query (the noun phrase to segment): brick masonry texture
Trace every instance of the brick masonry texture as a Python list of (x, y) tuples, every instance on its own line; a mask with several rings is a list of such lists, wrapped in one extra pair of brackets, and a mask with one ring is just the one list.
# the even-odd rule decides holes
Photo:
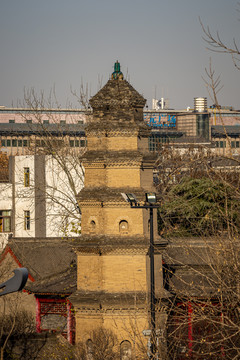
[[(115, 332), (120, 341), (125, 340), (131, 341), (131, 334), (135, 331), (132, 327), (137, 325), (139, 334), (144, 329), (148, 328), (148, 308), (146, 300), (148, 295), (149, 283), (149, 272), (148, 245), (144, 251), (132, 251), (128, 244), (149, 238), (148, 215), (145, 209), (132, 209), (121, 197), (120, 192), (136, 192), (142, 196), (146, 192), (153, 189), (153, 169), (154, 161), (149, 157), (147, 163), (144, 157), (148, 150), (148, 131), (143, 121), (143, 108), (145, 101), (139, 93), (125, 80), (111, 80), (92, 98), (93, 116), (87, 125), (86, 132), (88, 143), (88, 150), (84, 156), (83, 161), (85, 168), (85, 187), (79, 195), (79, 205), (82, 211), (82, 242), (78, 243), (82, 251), (75, 247), (78, 255), (77, 265), (78, 269), (77, 286), (77, 292), (73, 300), (76, 311), (76, 335), (77, 341), (89, 338), (91, 330), (100, 326), (110, 329)], [(99, 236), (105, 240), (95, 240)], [(117, 250), (120, 245), (122, 250)]]

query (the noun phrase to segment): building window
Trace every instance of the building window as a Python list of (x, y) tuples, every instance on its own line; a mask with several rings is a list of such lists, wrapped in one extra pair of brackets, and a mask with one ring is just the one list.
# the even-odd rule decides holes
[(239, 148), (239, 141), (236, 141), (236, 148)]
[(5, 147), (6, 145), (6, 140), (4, 139), (1, 140), (1, 145)]
[(49, 120), (43, 120), (43, 124), (49, 124)]
[(94, 357), (94, 348), (93, 343), (91, 339), (88, 339), (86, 342), (87, 358), (89, 359), (93, 359)]
[(121, 342), (120, 347), (120, 359), (123, 360), (128, 360), (132, 359), (132, 354), (131, 343), (127, 340), (125, 340)]
[(18, 140), (18, 147), (22, 147), (22, 140)]
[(154, 139), (153, 135), (152, 137), (151, 135), (148, 139), (149, 145), (149, 151), (155, 151), (156, 149), (156, 145)]
[(15, 120), (11, 119), (10, 118), (9, 123), (15, 123)]
[(225, 148), (226, 146), (226, 141), (220, 141), (220, 148)]
[(85, 146), (85, 142), (83, 139), (84, 142), (84, 146), (81, 139), (81, 141), (77, 140), (69, 140), (70, 147), (74, 147)]
[(24, 147), (28, 147), (29, 145), (29, 140), (23, 140), (23, 145)]
[(12, 139), (12, 147), (17, 147), (17, 139)]
[(27, 122), (25, 123), (31, 124), (32, 122), (32, 120), (30, 119), (25, 121)]
[(60, 125), (65, 125), (66, 123), (66, 121), (64, 120), (60, 120)]
[(40, 142), (40, 146), (43, 147), (45, 147), (47, 144), (46, 140), (41, 140)]
[(85, 147), (85, 140), (80, 140), (80, 145), (81, 147)]
[(91, 233), (95, 233), (96, 231), (96, 224), (94, 220), (93, 219), (90, 223), (90, 231)]
[(119, 232), (122, 234), (128, 234), (128, 222), (125, 220), (123, 220), (119, 222)]
[(30, 230), (30, 211), (28, 210), (26, 211), (24, 211), (24, 230)]
[(10, 232), (11, 230), (11, 211), (9, 210), (1, 210), (0, 213), (0, 232)]
[(159, 151), (157, 150), (161, 149), (162, 144), (168, 144), (169, 142), (169, 137), (160, 137), (155, 135), (151, 135), (148, 139), (149, 152), (150, 151)]
[(24, 185), (25, 187), (29, 187), (30, 185), (30, 171), (29, 167), (24, 167)]
[(7, 139), (7, 147), (11, 147), (11, 140), (9, 139)]

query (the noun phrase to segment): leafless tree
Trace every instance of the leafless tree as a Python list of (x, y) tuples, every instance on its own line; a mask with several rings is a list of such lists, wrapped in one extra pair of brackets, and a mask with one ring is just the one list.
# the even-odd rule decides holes
[(167, 325), (168, 359), (238, 359), (240, 352), (239, 333), (240, 329), (239, 312), (239, 275), (240, 245), (239, 234), (240, 226), (239, 207), (239, 161), (209, 153), (203, 150), (193, 153), (191, 149), (186, 149), (185, 153), (181, 154), (168, 147), (163, 149), (158, 163), (159, 171), (159, 189), (162, 196), (162, 205), (159, 210), (159, 224), (161, 236), (169, 242), (163, 253), (163, 267), (164, 287), (171, 295), (168, 299), (160, 301), (159, 308), (164, 307), (168, 317)]
[[(239, 46), (237, 41), (233, 36), (233, 41), (232, 45), (229, 44), (223, 41), (218, 31), (214, 34), (212, 30), (211, 30), (209, 26), (205, 26), (200, 18), (199, 19), (204, 35), (203, 38), (207, 45), (207, 49), (211, 50), (212, 51), (220, 53), (224, 53), (230, 55), (233, 61), (235, 67), (239, 70), (240, 68), (240, 51)], [(240, 3), (238, 3), (238, 8), (240, 5)]]
[[(1, 360), (10, 358), (13, 353), (14, 343), (14, 338), (30, 335), (34, 333), (35, 329), (35, 323), (33, 315), (30, 311), (25, 310), (22, 305), (23, 294), (19, 293), (12, 293), (0, 297), (0, 358)], [(11, 261), (7, 260), (3, 263), (0, 263), (0, 281), (1, 283), (8, 279), (12, 276), (11, 267)]]
[[(67, 235), (70, 231), (78, 233), (81, 215), (81, 210), (78, 206), (76, 197), (83, 185), (84, 173), (84, 169), (81, 162), (81, 156), (84, 152), (86, 147), (85, 137), (80, 134), (81, 125), (76, 121), (76, 116), (71, 118), (71, 113), (66, 111), (65, 120), (60, 119), (60, 115), (56, 113), (56, 109), (61, 109), (56, 99), (54, 91), (46, 98), (43, 93), (37, 94), (33, 88), (25, 92), (24, 102), (22, 108), (28, 108), (27, 112), (19, 111), (22, 118), (28, 125), (30, 131), (32, 129), (35, 135), (31, 136), (27, 153), (34, 155), (45, 155), (46, 163), (48, 166), (48, 182), (45, 187), (47, 203), (55, 204), (58, 214), (62, 216), (62, 224), (65, 228), (64, 232)], [(83, 117), (90, 116), (89, 110)], [(83, 97), (88, 96), (83, 94), (83, 90), (80, 92)], [(31, 117), (31, 123), (28, 122)]]

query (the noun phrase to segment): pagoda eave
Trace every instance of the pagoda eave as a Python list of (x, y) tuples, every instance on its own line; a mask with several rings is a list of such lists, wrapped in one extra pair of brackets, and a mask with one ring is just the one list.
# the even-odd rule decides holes
[(108, 310), (110, 306), (112, 311), (121, 309), (122, 311), (132, 309), (136, 309), (136, 303), (139, 311), (141, 305), (145, 311), (146, 309), (147, 296), (146, 292), (137, 291), (133, 292), (112, 293), (101, 291), (78, 291), (71, 295), (70, 299), (78, 309), (87, 310), (89, 311), (92, 308), (101, 312)]
[(101, 202), (113, 202), (117, 204), (122, 204), (126, 207), (129, 207), (129, 205), (123, 198), (121, 194), (124, 193), (134, 193), (139, 201), (144, 201), (145, 199), (145, 191), (142, 187), (136, 188), (120, 188), (98, 187), (86, 187), (81, 190), (82, 191), (78, 194), (77, 199), (79, 203), (87, 203), (96, 202), (94, 203)]

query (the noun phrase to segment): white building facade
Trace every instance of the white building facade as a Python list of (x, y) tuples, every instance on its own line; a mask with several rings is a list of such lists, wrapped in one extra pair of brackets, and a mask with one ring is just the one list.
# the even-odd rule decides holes
[(76, 194), (80, 191), (83, 186), (83, 181), (84, 171), (80, 162), (77, 163), (70, 155), (60, 159), (51, 155), (24, 155), (20, 156), (10, 156), (9, 161), (9, 183), (0, 183), (1, 198), (0, 203), (0, 229), (1, 247), (5, 246), (9, 235), (18, 238), (34, 237), (38, 238), (79, 236), (81, 231), (80, 220), (81, 216), (76, 200)]

